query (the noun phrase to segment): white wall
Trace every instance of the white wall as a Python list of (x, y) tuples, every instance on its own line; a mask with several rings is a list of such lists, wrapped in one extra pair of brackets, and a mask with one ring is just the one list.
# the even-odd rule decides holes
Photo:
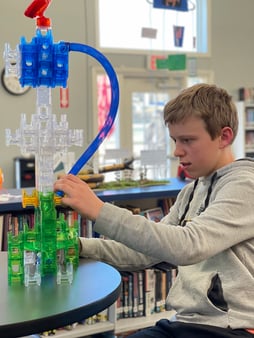
[[(214, 79), (217, 84), (225, 88), (238, 100), (237, 91), (240, 86), (254, 87), (254, 45), (253, 41), (254, 23), (253, 17), (254, 7), (254, 0), (211, 0), (212, 17), (211, 26), (211, 57), (205, 57), (198, 60), (198, 69), (210, 69), (214, 71)], [(87, 44), (95, 47), (95, 27), (96, 23), (95, 8), (95, 0), (54, 0), (45, 14), (52, 19), (53, 32), (55, 41), (62, 40)], [(90, 58), (77, 53), (70, 53), (70, 75), (69, 79), (70, 93), (70, 106), (67, 111), (70, 128), (85, 129), (85, 144), (83, 149), (76, 148), (71, 150), (76, 152), (77, 159), (92, 138), (93, 115), (97, 114), (92, 109), (91, 66), (97, 63)], [(14, 130), (19, 127), (20, 113), (26, 113), (28, 118), (34, 113), (35, 105), (35, 91), (33, 90), (21, 97), (15, 97), (8, 95), (0, 86), (1, 117), (0, 130), (0, 166), (4, 170), (5, 180), (4, 186), (10, 188), (14, 186), (13, 158), (20, 155), (19, 148), (14, 146), (6, 148), (5, 141), (5, 127)], [(35, 25), (34, 20), (24, 17), (23, 12), (32, 1), (9, 0), (0, 2), (0, 11), (1, 15), (0, 26), (1, 31), (0, 40), (2, 51), (6, 42), (10, 42), (12, 47), (19, 43), (19, 39), (23, 35), (29, 40), (34, 35)], [(107, 54), (108, 58), (116, 68), (121, 66), (133, 68), (146, 68), (146, 57), (141, 55)], [(53, 113), (57, 114), (61, 113), (58, 100), (58, 89), (54, 89), (53, 99)], [(0, 68), (5, 64), (0, 57)], [(113, 28), (113, 16), (112, 18), (112, 30)]]

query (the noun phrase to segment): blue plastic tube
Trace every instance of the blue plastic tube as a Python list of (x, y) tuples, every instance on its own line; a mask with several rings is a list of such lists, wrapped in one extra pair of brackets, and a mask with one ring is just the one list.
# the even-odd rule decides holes
[(81, 52), (89, 55), (93, 57), (102, 65), (108, 76), (110, 81), (111, 87), (111, 102), (110, 109), (107, 116), (106, 120), (103, 126), (95, 138), (73, 166), (68, 173), (76, 175), (93, 155), (108, 134), (110, 130), (113, 125), (117, 112), (119, 103), (119, 86), (117, 77), (115, 72), (112, 66), (106, 57), (101, 53), (97, 50), (92, 47), (85, 45), (77, 43), (69, 43), (69, 50), (76, 52)]

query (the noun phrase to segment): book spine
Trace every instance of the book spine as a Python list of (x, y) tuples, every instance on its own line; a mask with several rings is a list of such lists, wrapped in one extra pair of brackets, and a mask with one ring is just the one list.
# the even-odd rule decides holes
[(129, 296), (128, 275), (124, 275), (122, 276), (123, 292), (123, 318), (128, 318), (129, 316), (129, 306), (128, 302), (129, 300)]
[(144, 316), (144, 271), (139, 271), (138, 274), (138, 288), (139, 292), (138, 303), (138, 316)]
[(155, 276), (154, 269), (146, 269), (145, 272), (145, 284), (144, 288), (145, 294), (145, 315), (148, 316), (154, 313), (155, 311)]
[(138, 317), (138, 276), (137, 272), (133, 272), (133, 317)]

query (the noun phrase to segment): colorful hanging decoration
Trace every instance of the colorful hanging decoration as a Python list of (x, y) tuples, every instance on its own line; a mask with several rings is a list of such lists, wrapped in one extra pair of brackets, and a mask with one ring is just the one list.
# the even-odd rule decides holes
[(182, 11), (188, 11), (188, 1), (186, 0), (153, 0), (153, 7), (156, 8), (173, 10)]
[(178, 26), (174, 25), (173, 27), (174, 41), (174, 46), (177, 47), (183, 47), (184, 31), (185, 27), (183, 26)]

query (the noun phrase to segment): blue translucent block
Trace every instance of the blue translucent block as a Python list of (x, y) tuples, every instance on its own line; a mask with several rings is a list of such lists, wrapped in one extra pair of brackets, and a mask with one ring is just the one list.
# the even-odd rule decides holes
[(53, 88), (57, 86), (63, 87), (67, 87), (68, 73), (68, 65), (69, 43), (61, 41), (57, 43), (53, 43), (52, 31), (49, 29), (46, 30), (36, 29), (36, 35), (30, 43), (26, 42), (25, 37), (22, 36), (19, 47), (21, 64), (20, 62), (20, 76), (19, 81), (22, 86), (30, 86), (34, 87), (44, 86)]

